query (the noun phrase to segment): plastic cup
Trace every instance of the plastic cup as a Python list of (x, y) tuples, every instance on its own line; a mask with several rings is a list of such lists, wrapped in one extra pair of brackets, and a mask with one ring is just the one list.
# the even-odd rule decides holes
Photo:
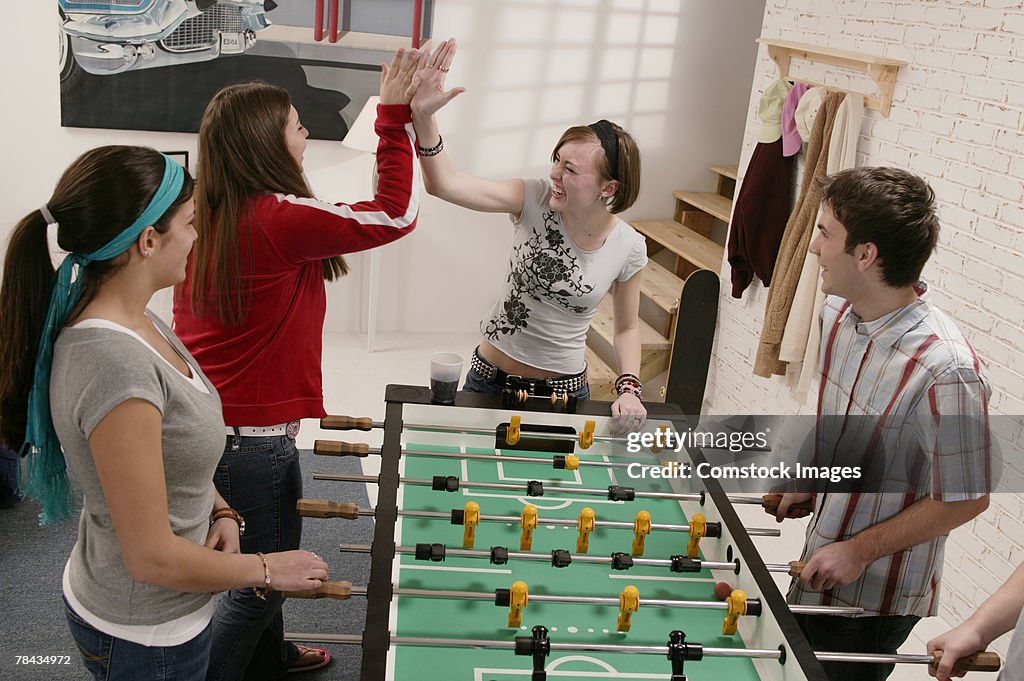
[(464, 359), (461, 355), (451, 352), (434, 352), (430, 358), (430, 378), (431, 402), (437, 404), (454, 404), (456, 391), (461, 377)]

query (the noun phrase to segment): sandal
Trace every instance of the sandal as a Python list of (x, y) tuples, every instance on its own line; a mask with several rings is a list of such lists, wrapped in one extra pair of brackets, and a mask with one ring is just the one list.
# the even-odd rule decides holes
[(298, 655), (286, 673), (288, 674), (305, 672), (321, 668), (330, 663), (331, 659), (330, 652), (323, 648), (304, 646), (305, 645), (295, 644), (298, 651)]

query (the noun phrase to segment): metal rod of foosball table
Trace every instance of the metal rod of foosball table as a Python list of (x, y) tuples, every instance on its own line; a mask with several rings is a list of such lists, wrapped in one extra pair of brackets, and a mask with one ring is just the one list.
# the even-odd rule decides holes
[[(472, 481), (458, 480), (458, 486), (472, 488), (517, 491), (527, 494), (527, 485), (511, 483), (492, 483)], [(337, 474), (317, 472), (313, 474), (313, 480), (320, 480), (373, 483), (379, 483), (379, 476)], [(640, 498), (654, 498), (698, 501), (702, 498), (701, 494), (634, 491), (633, 496)], [(561, 492), (575, 493), (607, 497), (610, 493), (607, 488), (603, 489), (559, 486), (555, 485), (544, 485), (545, 489)], [(434, 481), (430, 479), (409, 478), (401, 477), (398, 481), (402, 484), (429, 486), (433, 486)]]
[[(515, 456), (507, 455), (469, 454), (452, 452), (438, 452), (414, 450), (403, 450), (403, 455), (407, 455), (427, 457), (450, 458), (481, 460), (491, 460), (497, 462), (518, 462), (553, 465), (553, 460), (536, 457)], [(627, 468), (632, 465), (638, 465), (645, 468), (661, 466), (657, 464), (641, 463), (634, 464), (623, 462), (593, 461), (580, 459), (579, 466), (614, 468)]]
[[(492, 552), (483, 550), (452, 548), (445, 547), (445, 555), (450, 556), (480, 558), (491, 558)], [(511, 559), (518, 559), (551, 562), (552, 558), (551, 553), (538, 553), (514, 551), (507, 551), (507, 557)], [(737, 567), (737, 562), (706, 561), (693, 559), (703, 569), (711, 569), (735, 571)], [(601, 564), (614, 562), (611, 557), (574, 554), (570, 557), (573, 562)], [(660, 567), (672, 567), (673, 560), (666, 559), (631, 558), (633, 564)], [(366, 544), (340, 544), (339, 551), (349, 553), (372, 553), (372, 545)], [(395, 550), (397, 554), (416, 555), (417, 551), (415, 547), (396, 546)]]
[[(472, 600), (495, 600), (495, 594), (486, 592), (432, 590), (397, 587), (392, 591), (395, 595), (404, 596), (430, 598), (450, 598)], [(619, 606), (621, 600), (617, 597), (565, 596), (529, 593), (529, 602), (548, 602)], [(643, 606), (695, 608), (729, 610), (728, 604), (723, 601), (697, 601), (642, 598), (641, 602)], [(357, 587), (352, 587), (352, 595), (360, 595), (357, 591)], [(749, 599), (748, 603), (757, 599)]]
[[(320, 427), (326, 430), (359, 430), (366, 431), (384, 428), (384, 422), (374, 421), (367, 417), (328, 416), (321, 418)], [(468, 426), (454, 426), (439, 424), (420, 424), (403, 422), (402, 428), (406, 430), (452, 434), (460, 434), (481, 435), (491, 437), (496, 436), (497, 432), (496, 428), (487, 428)], [(579, 442), (579, 435), (571, 433), (561, 433), (526, 431), (529, 438)], [(613, 436), (593, 435), (592, 439), (593, 443), (629, 444), (629, 436)], [(744, 447), (743, 452), (772, 452), (770, 447)], [(729, 447), (709, 446), (701, 446), (702, 449), (717, 451), (728, 449), (732, 451)], [(662, 450), (651, 448), (651, 452), (657, 455)]]
[[(736, 571), (738, 561), (703, 560), (691, 558), (692, 563), (702, 569), (723, 569)], [(449, 556), (460, 556), (464, 558), (492, 558), (492, 552), (475, 549), (455, 549), (444, 546), (444, 555)], [(551, 562), (552, 558), (550, 553), (532, 553), (525, 551), (508, 551), (507, 558)], [(630, 558), (633, 565), (649, 565), (653, 567), (672, 567), (673, 561), (668, 558)], [(608, 556), (594, 556), (579, 554), (570, 554), (571, 562), (592, 563), (610, 563), (614, 560)], [(373, 553), (373, 546), (369, 544), (340, 544), (337, 549), (343, 553)], [(416, 555), (416, 546), (395, 546), (394, 551), (403, 555)], [(768, 567), (768, 572), (782, 572), (789, 573), (792, 568), (788, 563)]]
[[(304, 517), (331, 518), (343, 517), (349, 519), (360, 517), (376, 517), (376, 509), (358, 508), (354, 503), (312, 499), (300, 499), (297, 504), (298, 513)], [(458, 509), (449, 512), (408, 510), (398, 510), (397, 514), (402, 517), (448, 520), (453, 524), (465, 524), (453, 518)], [(522, 516), (514, 516), (479, 514), (479, 521), (502, 522), (512, 524), (522, 524)], [(691, 529), (690, 525), (651, 523), (650, 527), (651, 531), (674, 531), (690, 533)], [(634, 530), (636, 525), (632, 522), (595, 520), (593, 526)], [(746, 528), (747, 535), (754, 536), (779, 537), (782, 531), (774, 528)], [(546, 518), (542, 522), (547, 525), (571, 527), (577, 527), (579, 520)]]
[[(933, 653), (924, 655), (902, 654), (883, 654), (861, 653), (831, 652), (824, 651), (814, 653), (818, 660), (822, 662), (848, 662), (886, 664), (906, 664), (937, 665), (941, 660), (943, 652), (938, 650)], [(986, 651), (981, 651), (958, 659), (954, 666), (954, 671), (999, 671), (1002, 665), (1000, 657), (997, 653)]]
[[(477, 592), (415, 589), (402, 587), (394, 587), (392, 594), (419, 597), (450, 598), (459, 598), (471, 600), (494, 600), (495, 594), (486, 592)], [(616, 605), (620, 603), (618, 598), (604, 597), (560, 596), (544, 594), (530, 594), (529, 599), (538, 602), (559, 602)], [(643, 598), (643, 604), (649, 606), (676, 607), (689, 607), (728, 610), (728, 604), (723, 601), (686, 601)], [(790, 605), (789, 611), (800, 614), (852, 615), (864, 614), (863, 608), (857, 607), (829, 606), (810, 606)], [(367, 587), (347, 585), (346, 596), (367, 596)]]
[[(407, 515), (415, 517), (450, 519), (451, 513), (420, 511), (400, 511), (398, 515)], [(689, 533), (691, 529), (689, 525), (651, 523), (650, 527), (652, 531), (675, 531)], [(628, 529), (633, 530), (634, 522), (594, 520), (595, 527), (602, 527)], [(754, 536), (779, 537), (782, 531), (774, 528), (747, 528), (747, 535)], [(575, 519), (562, 519), (544, 518), (539, 520), (540, 524), (556, 526), (577, 527), (579, 522)], [(519, 516), (508, 516), (481, 514), (479, 520), (506, 522), (519, 524), (523, 519)]]
[[(897, 654), (893, 655), (827, 652), (815, 652), (815, 657), (822, 662), (830, 662), (918, 664), (926, 665), (937, 664), (941, 658), (941, 651), (933, 654), (921, 655)], [(389, 636), (389, 644), (394, 645), (504, 649), (515, 649), (516, 641), (497, 641), (397, 636)], [(665, 655), (667, 646), (608, 644), (566, 643), (550, 642), (550, 650), (555, 651), (619, 652)], [(722, 648), (702, 647), (703, 656), (781, 659), (782, 649)], [(361, 635), (312, 633), (285, 633), (284, 640), (297, 641), (361, 645), (363, 641)], [(955, 668), (962, 668), (966, 671), (998, 671), (1001, 666), (1000, 658), (996, 653), (981, 652), (959, 659)]]
[[(359, 430), (366, 431), (385, 427), (383, 422), (373, 421), (367, 417), (328, 416), (321, 418), (320, 425), (322, 429), (333, 430)], [(402, 430), (456, 434), (484, 435), (490, 437), (495, 437), (497, 429), (468, 426), (455, 426), (439, 424), (421, 424), (402, 422)], [(558, 440), (579, 441), (579, 435), (568, 433), (549, 433), (529, 431), (525, 434), (532, 438), (550, 440)], [(616, 443), (623, 444), (627, 443), (627, 436), (608, 436), (594, 435), (593, 442)]]
[[(937, 664), (941, 658), (941, 651), (934, 654), (920, 655), (897, 654), (893, 655), (825, 652), (815, 652), (815, 657), (822, 662), (830, 662), (918, 664), (926, 665)], [(423, 637), (389, 636), (389, 644), (394, 645), (504, 649), (516, 649), (516, 641), (496, 641)], [(599, 644), (550, 642), (550, 651), (617, 652), (665, 655), (667, 646), (611, 644)], [(782, 649), (723, 648), (701, 647), (704, 656), (781, 659)], [(358, 645), (362, 644), (362, 636), (350, 634), (285, 633), (284, 640)], [(998, 671), (1001, 665), (999, 655), (989, 652), (981, 652), (959, 659), (955, 668), (974, 671)]]
[[(501, 649), (515, 649), (517, 644), (514, 640), (507, 641), (401, 636), (390, 636), (388, 640), (391, 645)], [(584, 643), (568, 643), (550, 642), (550, 651), (581, 651), (655, 654), (666, 655), (667, 646)], [(782, 655), (781, 649), (718, 648), (702, 647), (703, 656), (780, 659)], [(360, 645), (362, 641), (362, 635), (345, 634), (300, 633), (285, 633), (285, 640)]]

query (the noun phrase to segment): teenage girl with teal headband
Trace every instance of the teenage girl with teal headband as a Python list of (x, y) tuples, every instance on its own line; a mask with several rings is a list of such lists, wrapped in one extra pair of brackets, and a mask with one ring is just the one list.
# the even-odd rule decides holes
[[(315, 554), (299, 550), (263, 555), (239, 554), (241, 519), (216, 492), (212, 480), (224, 439), (219, 396), (190, 354), (165, 324), (145, 308), (154, 292), (183, 281), (187, 258), (195, 238), (191, 177), (175, 161), (147, 147), (109, 146), (86, 152), (65, 171), (49, 201), (17, 223), (7, 251), (0, 294), (0, 434), (6, 445), (28, 455), (28, 493), (42, 502), (42, 523), (63, 519), (70, 513), (66, 464), (84, 493), (78, 538), (64, 571), (63, 591), (69, 625), (89, 672), (97, 679), (204, 679), (209, 658), (213, 592), (236, 588), (295, 590), (318, 587), (327, 577), (327, 565)], [(46, 234), (55, 225), (58, 245), (69, 253), (54, 276)]]

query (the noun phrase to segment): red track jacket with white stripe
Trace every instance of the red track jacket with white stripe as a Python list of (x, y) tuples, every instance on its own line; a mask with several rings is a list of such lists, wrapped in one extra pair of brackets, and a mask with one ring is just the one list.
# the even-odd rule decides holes
[(395, 240), (414, 230), (418, 214), (420, 179), (414, 156), (415, 137), (408, 105), (379, 105), (375, 128), (380, 139), (377, 156), (378, 182), (374, 199), (346, 205), (280, 194), (253, 196), (239, 228), (239, 241), (251, 244), (252, 266), (242, 279), (249, 301), (247, 317), (240, 326), (227, 326), (215, 319), (196, 319), (190, 310), (188, 280), (174, 305), (175, 331), (220, 393), (225, 421), (228, 426), (265, 426), (324, 416), (322, 380), (322, 334), (326, 309), (326, 293), (321, 261), (329, 257), (366, 250)]

